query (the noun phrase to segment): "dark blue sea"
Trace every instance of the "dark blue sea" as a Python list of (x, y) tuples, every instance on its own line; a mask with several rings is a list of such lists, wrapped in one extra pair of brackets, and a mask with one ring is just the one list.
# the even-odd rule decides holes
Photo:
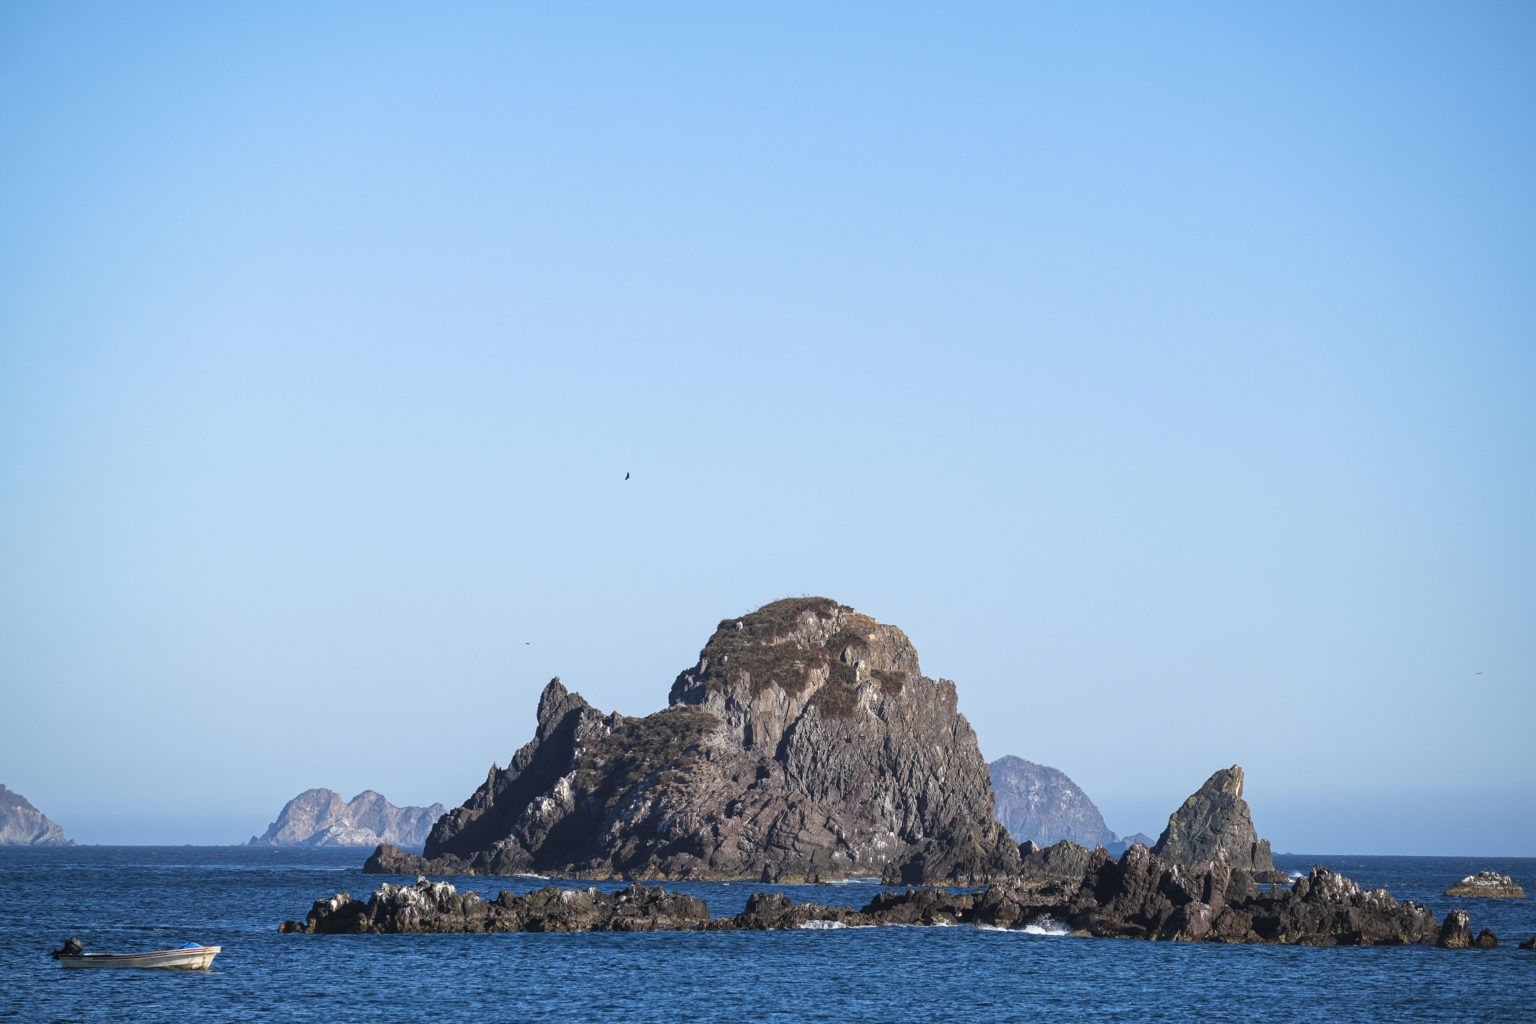
[[(1361, 883), (1428, 904), (1439, 920), (1457, 904), (1471, 912), (1474, 931), (1492, 927), (1502, 945), (1491, 951), (1445, 951), (1430, 947), (1356, 949), (1175, 944), (951, 927), (724, 933), (319, 936), (278, 934), (280, 921), (303, 918), (314, 900), (343, 890), (364, 897), (388, 877), (361, 874), (364, 851), (213, 847), (0, 848), (0, 1022), (266, 1022), (585, 1021), (661, 1022), (696, 1021), (973, 1022), (1095, 1020), (1235, 1022), (1536, 1021), (1536, 953), (1515, 948), (1536, 933), (1536, 899), (1450, 901), (1440, 894), (1447, 885), (1482, 869), (1508, 874), (1536, 893), (1536, 858), (1276, 857), (1277, 866), (1300, 873), (1321, 862)], [(46, 954), (72, 935), (93, 951), (134, 952), (196, 942), (224, 947), (210, 972), (64, 970)], [(752, 891), (779, 890), (801, 900), (862, 906), (879, 888), (870, 881), (831, 886), (766, 886), (755, 883), (671, 885), (704, 898), (715, 915), (738, 913)], [(502, 889), (525, 891), (551, 882), (518, 877), (451, 879), (490, 898)]]

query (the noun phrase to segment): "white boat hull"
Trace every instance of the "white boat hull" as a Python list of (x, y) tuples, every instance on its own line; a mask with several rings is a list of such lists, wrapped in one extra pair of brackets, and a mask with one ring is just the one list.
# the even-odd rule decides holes
[(221, 946), (204, 946), (131, 954), (89, 953), (74, 955), (62, 955), (57, 957), (64, 968), (160, 968), (194, 970), (205, 970), (209, 968), (214, 958), (221, 950)]

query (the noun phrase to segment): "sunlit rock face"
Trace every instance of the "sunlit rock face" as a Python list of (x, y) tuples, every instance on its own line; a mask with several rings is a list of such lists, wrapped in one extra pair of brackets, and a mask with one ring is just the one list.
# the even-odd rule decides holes
[(290, 800), (262, 835), (252, 837), (248, 845), (275, 846), (346, 846), (369, 847), (385, 842), (403, 846), (421, 846), (435, 821), (445, 812), (441, 803), (423, 807), (395, 807), (377, 792), (368, 789), (348, 802), (332, 789), (309, 789)]
[(1113, 846), (1117, 837), (1106, 825), (1100, 812), (1088, 795), (1060, 770), (1013, 756), (1005, 756), (991, 763), (990, 772), (996, 803), (995, 815), (1018, 843), (1032, 841), (1042, 848), (1063, 840), (1091, 849), (1096, 845)]
[(668, 708), (640, 719), (601, 713), (554, 679), (540, 697), (536, 734), (504, 770), (493, 766), (481, 788), (436, 825), (420, 859), (382, 847), (369, 862), (369, 870), (504, 874), (529, 871), (578, 877), (805, 880), (876, 874), (903, 881), (979, 882), (1016, 871), (1019, 852), (993, 818), (988, 770), (968, 721), (958, 712), (955, 684), (922, 675), (916, 650), (902, 631), (823, 597), (776, 601), (748, 615), (720, 622), (694, 663), (671, 684)]
[(61, 827), (32, 805), (25, 797), (0, 785), (0, 845), (72, 845), (72, 841), (66, 838)]

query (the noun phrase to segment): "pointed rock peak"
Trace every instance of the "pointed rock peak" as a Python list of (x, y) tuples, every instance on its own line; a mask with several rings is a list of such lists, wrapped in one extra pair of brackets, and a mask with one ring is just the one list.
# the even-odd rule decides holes
[(1252, 872), (1258, 881), (1279, 881), (1286, 877), (1274, 869), (1268, 841), (1259, 838), (1251, 819), (1248, 805), (1242, 797), (1244, 775), (1239, 765), (1215, 773), (1170, 816), (1168, 824), (1151, 852), (1155, 855), (1187, 866), (1207, 864), (1223, 852), (1233, 866)]
[(557, 675), (551, 679), (542, 692), (539, 700), (537, 714), (538, 719), (541, 723), (546, 720), (554, 709), (564, 703), (568, 698), (569, 692), (563, 685), (560, 679)]
[(572, 710), (591, 707), (579, 694), (566, 689), (558, 677), (554, 677), (546, 686), (540, 697), (537, 710), (538, 732), (543, 734), (563, 720)]
[(1234, 765), (1229, 768), (1217, 771), (1201, 787), (1202, 791), (1217, 792), (1229, 795), (1236, 799), (1241, 799), (1243, 795), (1244, 775), (1242, 767), (1238, 765)]

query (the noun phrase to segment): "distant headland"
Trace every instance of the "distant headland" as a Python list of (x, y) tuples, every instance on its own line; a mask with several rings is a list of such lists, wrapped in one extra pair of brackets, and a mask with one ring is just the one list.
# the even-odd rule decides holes
[(73, 841), (66, 837), (61, 827), (36, 808), (22, 795), (0, 784), (0, 845), (72, 845)]
[(305, 791), (288, 802), (262, 835), (251, 837), (247, 846), (299, 846), (366, 847), (387, 843), (403, 846), (421, 846), (434, 822), (445, 812), (442, 804), (435, 803), (427, 807), (396, 807), (377, 792), (366, 790), (349, 801), (343, 800), (338, 792), (328, 789), (317, 788)]

